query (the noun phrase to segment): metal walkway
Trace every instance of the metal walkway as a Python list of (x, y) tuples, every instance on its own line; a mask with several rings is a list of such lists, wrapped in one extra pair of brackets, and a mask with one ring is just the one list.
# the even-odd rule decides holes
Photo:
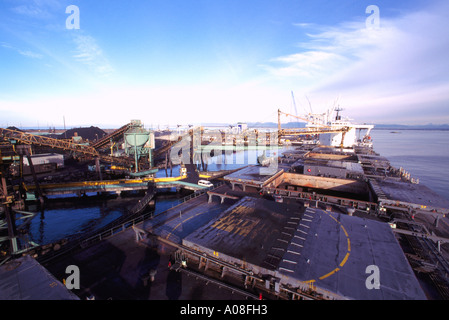
[[(125, 180), (84, 181), (82, 182), (56, 183), (52, 184), (41, 184), (40, 187), (44, 195), (71, 194), (82, 194), (88, 192), (117, 192), (135, 190), (145, 190), (148, 186), (148, 182), (154, 182), (157, 188), (165, 188), (178, 187), (193, 190), (201, 190), (207, 188), (194, 183), (182, 181), (181, 180), (187, 178), (184, 176), (180, 176), (178, 177), (154, 178), (133, 179)], [(35, 188), (35, 185), (27, 185), (25, 189), (29, 192), (34, 192)]]
[(150, 202), (154, 197), (156, 193), (156, 189), (154, 185), (150, 185), (149, 183), (148, 188), (148, 189), (144, 197), (136, 203), (136, 205), (130, 210), (131, 214), (136, 214), (140, 213), (148, 206)]

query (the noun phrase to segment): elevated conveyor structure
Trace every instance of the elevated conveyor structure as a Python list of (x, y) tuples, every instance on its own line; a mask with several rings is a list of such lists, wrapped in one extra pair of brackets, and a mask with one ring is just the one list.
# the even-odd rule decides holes
[(283, 112), (278, 108), (278, 134), (279, 140), (283, 136), (291, 136), (312, 135), (316, 135), (330, 133), (342, 133), (344, 138), (345, 133), (349, 131), (349, 127), (344, 126), (335, 128), (327, 125), (313, 122), (311, 123), (315, 126), (311, 127), (302, 128), (286, 129), (281, 129), (281, 114), (288, 116), (292, 116), (298, 119), (309, 123), (310, 119), (305, 118)]
[(293, 136), (308, 135), (319, 134), (332, 133), (336, 133), (347, 132), (349, 128), (343, 127), (345, 128), (334, 128), (336, 129), (328, 128), (306, 128), (286, 129), (282, 129), (278, 130), (278, 135), (281, 136)]
[(132, 123), (129, 123), (125, 125), (116, 130), (109, 134), (104, 137), (93, 144), (92, 147), (95, 149), (99, 149), (103, 148), (112, 140), (116, 139), (124, 134), (129, 128), (131, 124)]
[(38, 145), (61, 149), (69, 151), (73, 151), (81, 153), (86, 155), (97, 156), (101, 156), (98, 152), (94, 147), (82, 144), (74, 143), (74, 142), (37, 135), (15, 130), (0, 128), (0, 137), (5, 139), (14, 140), (21, 143)]
[(76, 152), (88, 156), (97, 157), (106, 162), (119, 164), (129, 166), (133, 164), (133, 159), (125, 157), (114, 157), (107, 155), (100, 154), (93, 146), (83, 144), (75, 143), (71, 141), (51, 138), (10, 129), (0, 128), (0, 139), (8, 140), (11, 142), (19, 142), (23, 144), (45, 146), (63, 150)]

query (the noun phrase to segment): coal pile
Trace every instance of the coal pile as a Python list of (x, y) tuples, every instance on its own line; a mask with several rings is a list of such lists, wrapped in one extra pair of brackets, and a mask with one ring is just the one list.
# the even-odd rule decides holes
[(83, 127), (70, 129), (65, 132), (66, 133), (62, 133), (57, 137), (60, 139), (69, 139), (76, 135), (82, 137), (83, 140), (95, 141), (100, 139), (107, 135), (107, 133), (101, 129), (97, 127), (92, 126), (90, 127)]
[(6, 129), (18, 131), (22, 132), (24, 131), (14, 126), (10, 126), (6, 128)]

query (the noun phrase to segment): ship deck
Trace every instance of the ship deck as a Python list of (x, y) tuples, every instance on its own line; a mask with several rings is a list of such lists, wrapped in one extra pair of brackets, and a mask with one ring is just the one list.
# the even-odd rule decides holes
[(36, 260), (29, 256), (25, 256), (9, 261), (0, 267), (0, 300), (80, 300), (76, 295), (66, 288), (66, 286), (58, 280), (36, 261)]
[(443, 198), (435, 192), (426, 186), (421, 184), (414, 184), (407, 182), (390, 179), (377, 180), (377, 184), (380, 188), (380, 192), (378, 192), (380, 199), (383, 203), (393, 203), (400, 202), (406, 204), (410, 204), (421, 209), (433, 209), (437, 210), (441, 213), (449, 213), (449, 201)]
[[(393, 233), (387, 224), (369, 219), (350, 216), (317, 208), (306, 208), (298, 204), (281, 204), (269, 200), (244, 197), (208, 223), (194, 231), (182, 240), (185, 246), (217, 257), (227, 262), (242, 265), (256, 274), (268, 274), (279, 279), (284, 286), (305, 288), (309, 285), (329, 299), (422, 299), (426, 298)], [(365, 269), (373, 264), (380, 269), (380, 289), (368, 289), (365, 283), (368, 276)]]

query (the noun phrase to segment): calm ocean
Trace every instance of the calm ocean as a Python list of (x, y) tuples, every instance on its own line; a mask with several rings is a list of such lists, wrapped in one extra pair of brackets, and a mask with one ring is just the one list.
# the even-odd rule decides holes
[(449, 201), (449, 131), (441, 130), (388, 130), (374, 129), (371, 133), (373, 140), (373, 148), (376, 152), (390, 160), (392, 166), (399, 168), (402, 167), (414, 178), (419, 178), (419, 183), (425, 185), (445, 198)]

